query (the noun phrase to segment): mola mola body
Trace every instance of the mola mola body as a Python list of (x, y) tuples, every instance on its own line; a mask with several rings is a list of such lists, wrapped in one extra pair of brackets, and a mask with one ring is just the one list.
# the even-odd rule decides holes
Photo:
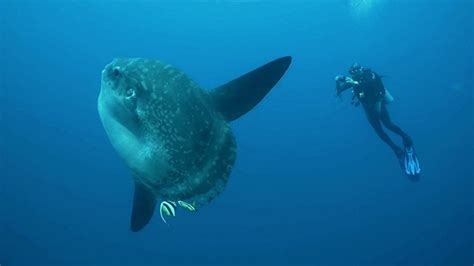
[(153, 215), (156, 205), (160, 201), (160, 216), (175, 216), (175, 208), (180, 207), (193, 211), (210, 202), (224, 190), (236, 158), (236, 144), (229, 123), (252, 109), (274, 86), (287, 70), (291, 62), (291, 57), (283, 57), (254, 70), (211, 91), (206, 91), (175, 67), (155, 60), (137, 58), (131, 59), (116, 59), (103, 69), (100, 94), (98, 100), (98, 111), (105, 130), (112, 145), (131, 170), (135, 186), (135, 191), (131, 221), (131, 231), (138, 231), (148, 223)]

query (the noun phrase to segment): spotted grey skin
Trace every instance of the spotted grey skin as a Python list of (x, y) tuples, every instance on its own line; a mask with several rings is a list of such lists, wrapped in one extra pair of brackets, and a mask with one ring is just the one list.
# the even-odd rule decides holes
[(113, 147), (131, 170), (135, 183), (135, 192), (131, 225), (132, 231), (137, 231), (144, 227), (152, 217), (157, 201), (184, 201), (190, 203), (197, 209), (208, 203), (224, 190), (236, 158), (236, 143), (228, 122), (236, 119), (254, 107), (278, 81), (287, 69), (291, 61), (291, 57), (283, 57), (209, 92), (201, 88), (181, 71), (170, 65), (154, 60), (137, 58), (133, 59), (116, 59), (102, 70), (102, 81), (98, 104), (99, 114), (105, 130)]

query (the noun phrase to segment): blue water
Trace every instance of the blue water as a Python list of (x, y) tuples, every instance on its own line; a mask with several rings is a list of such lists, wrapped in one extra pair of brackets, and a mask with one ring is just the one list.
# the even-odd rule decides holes
[[(299, 264), (322, 265), (470, 265), (474, 264), (473, 103), (473, 1), (381, 1), (263, 1), (195, 1), (149, 1), (136, 3), (112, 1), (42, 1), (2, 0), (0, 4), (0, 127), (0, 262), (1, 266), (18, 265), (152, 264), (157, 265), (256, 265)], [(101, 124), (96, 107), (101, 71), (114, 57), (137, 57), (156, 58), (175, 65), (204, 87), (211, 89), (271, 60), (286, 55), (293, 55), (293, 63), (284, 78), (254, 110), (232, 124), (238, 145), (238, 158), (226, 190), (221, 196), (195, 214), (181, 212), (165, 226), (157, 214), (144, 230), (133, 234), (129, 229), (133, 184), (128, 169), (111, 146)], [(423, 168), (423, 174), (419, 182), (412, 182), (403, 174), (392, 152), (375, 134), (367, 122), (362, 109), (351, 106), (349, 94), (341, 100), (334, 97), (334, 76), (345, 72), (355, 60), (385, 76), (385, 86), (396, 99), (390, 107), (392, 119), (413, 137)]]

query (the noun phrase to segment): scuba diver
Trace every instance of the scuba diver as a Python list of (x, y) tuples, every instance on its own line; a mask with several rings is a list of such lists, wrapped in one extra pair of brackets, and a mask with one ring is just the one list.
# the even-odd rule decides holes
[[(351, 88), (353, 89), (352, 104), (356, 106), (362, 105), (369, 122), (379, 137), (393, 150), (406, 174), (413, 177), (417, 177), (421, 171), (418, 159), (416, 158), (411, 137), (391, 121), (386, 105), (393, 101), (393, 97), (390, 94), (384, 87), (381, 77), (376, 73), (370, 69), (355, 63), (350, 67), (348, 76), (336, 75), (336, 95), (341, 97), (341, 93)], [(388, 129), (401, 137), (404, 145), (404, 150), (395, 144), (382, 128), (382, 123)]]

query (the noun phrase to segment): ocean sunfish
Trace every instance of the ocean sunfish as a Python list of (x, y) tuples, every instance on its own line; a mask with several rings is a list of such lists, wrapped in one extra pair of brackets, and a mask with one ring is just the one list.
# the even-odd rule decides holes
[(131, 220), (131, 230), (136, 232), (142, 229), (150, 220), (154, 213), (156, 205), (160, 203), (160, 215), (165, 222), (164, 216), (174, 216), (176, 207), (181, 207), (190, 211), (194, 211), (208, 203), (224, 190), (236, 158), (236, 144), (229, 122), (235, 120), (249, 111), (271, 90), (287, 70), (292, 58), (288, 56), (277, 59), (210, 91), (204, 90), (181, 71), (170, 65), (156, 60), (137, 58), (124, 58), (114, 59), (102, 72), (100, 93), (98, 99), (98, 111), (106, 133), (113, 147), (131, 170), (135, 186)]

